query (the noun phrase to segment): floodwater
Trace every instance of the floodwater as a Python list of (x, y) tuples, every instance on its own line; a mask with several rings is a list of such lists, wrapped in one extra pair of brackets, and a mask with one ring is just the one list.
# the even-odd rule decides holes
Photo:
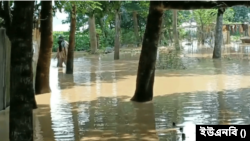
[[(222, 49), (223, 55), (223, 59), (219, 60), (211, 60), (212, 48), (206, 47), (184, 46), (184, 54), (180, 59), (185, 68), (176, 70), (172, 69), (157, 69), (154, 90), (154, 98), (152, 102), (144, 103), (139, 103), (131, 102), (130, 99), (134, 94), (138, 61), (138, 54), (121, 54), (121, 59), (117, 61), (113, 61), (113, 54), (109, 54), (104, 56), (88, 57), (82, 57), (80, 54), (75, 56), (74, 75), (69, 75), (65, 74), (65, 68), (56, 68), (56, 59), (51, 61), (51, 85), (52, 92), (36, 96), (37, 103), (39, 108), (34, 111), (34, 127), (35, 141), (107, 141), (111, 140), (124, 141), (181, 141), (183, 138), (182, 134), (185, 134), (185, 141), (195, 141), (195, 124), (250, 124), (250, 65), (249, 54), (250, 45), (233, 45), (233, 47), (225, 47)], [(1, 141), (8, 141), (8, 111), (0, 112), (0, 133)], [(173, 128), (173, 122), (177, 124)], [(179, 130), (182, 126), (183, 131)]]

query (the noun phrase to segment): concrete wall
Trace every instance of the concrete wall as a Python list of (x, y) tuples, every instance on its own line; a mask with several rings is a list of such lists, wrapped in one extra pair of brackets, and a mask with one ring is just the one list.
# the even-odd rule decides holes
[(6, 32), (4, 28), (0, 28), (0, 67), (1, 65), (0, 70), (0, 111), (5, 109), (8, 105), (9, 107), (10, 91), (10, 61), (11, 45), (9, 40), (7, 36), (6, 37)]

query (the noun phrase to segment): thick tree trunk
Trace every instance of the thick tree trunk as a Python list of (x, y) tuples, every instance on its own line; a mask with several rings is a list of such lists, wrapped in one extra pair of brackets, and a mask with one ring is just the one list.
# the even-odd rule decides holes
[(174, 41), (174, 46), (176, 50), (180, 50), (179, 39), (178, 38), (177, 23), (177, 10), (173, 10), (173, 27)]
[(38, 94), (48, 93), (51, 92), (49, 81), (50, 73), (50, 65), (51, 57), (53, 42), (53, 25), (52, 27), (53, 20), (52, 5), (52, 1), (42, 1), (41, 4), (41, 19), (46, 19), (41, 21), (41, 38), (39, 56), (37, 66), (36, 78), (35, 89), (35, 93)]
[(221, 58), (221, 48), (223, 40), (223, 35), (222, 31), (223, 23), (223, 14), (225, 10), (224, 8), (219, 8), (221, 9), (218, 9), (217, 19), (216, 26), (215, 39), (215, 43), (214, 47), (213, 56), (214, 60), (216, 58)]
[(119, 10), (117, 10), (116, 12), (116, 16), (115, 23), (116, 21), (115, 32), (116, 32), (115, 35), (115, 39), (114, 54), (114, 60), (119, 60), (119, 55), (120, 41), (120, 23)]
[(70, 34), (69, 39), (69, 44), (67, 56), (66, 69), (66, 74), (73, 74), (74, 60), (74, 53), (75, 43), (75, 39), (76, 23), (76, 6), (74, 5), (72, 5), (71, 18)]
[(32, 64), (33, 49), (32, 42), (33, 17), (34, 1), (23, 2), (19, 1), (15, 1), (15, 5), (14, 9), (12, 25), (10, 29), (10, 34), (12, 46), (11, 53), (11, 58), (10, 83), (11, 81), (10, 88), (10, 103), (9, 126), (9, 137), (10, 141), (33, 141), (33, 114), (32, 110), (34, 99), (33, 79)]
[(89, 32), (90, 38), (91, 52), (92, 54), (96, 53), (97, 47), (96, 31), (95, 24), (95, 19), (94, 14), (93, 16), (89, 16)]
[(135, 93), (132, 99), (130, 100), (140, 102), (151, 101), (153, 97), (153, 87), (154, 81), (155, 67), (157, 52), (157, 47), (160, 34), (162, 19), (163, 14), (164, 10), (161, 4), (161, 2), (154, 1), (150, 1), (150, 6), (149, 11), (146, 28), (143, 41), (141, 53), (140, 57), (138, 70), (137, 74), (136, 87)]
[(137, 13), (136, 11), (133, 11), (133, 16), (134, 26), (134, 30), (137, 44), (138, 48), (140, 46), (141, 42), (139, 34), (138, 27)]

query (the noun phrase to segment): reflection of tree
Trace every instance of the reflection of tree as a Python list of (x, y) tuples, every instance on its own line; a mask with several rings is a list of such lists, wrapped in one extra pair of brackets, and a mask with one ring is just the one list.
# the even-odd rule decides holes
[(89, 81), (94, 82), (95, 82), (96, 78), (96, 72), (95, 74), (96, 68), (96, 67), (98, 64), (97, 65), (98, 61), (96, 56), (95, 58), (90, 58), (90, 65), (91, 63), (90, 72), (91, 80)]
[(135, 128), (135, 130), (137, 130), (140, 139), (147, 138), (147, 140), (158, 140), (158, 136), (156, 132), (155, 125), (155, 119), (154, 106), (152, 102), (143, 103), (139, 103), (133, 102), (133, 105), (136, 112), (135, 123), (136, 123)]
[(34, 124), (35, 125), (35, 130), (37, 130), (36, 128), (41, 129), (39, 130), (43, 132), (42, 133), (44, 141), (47, 140), (55, 140), (54, 135), (54, 133), (52, 127), (52, 122), (51, 115), (50, 108), (47, 106), (45, 106), (39, 105), (39, 112), (36, 114), (35, 114), (33, 119), (37, 117), (38, 117), (40, 123), (41, 123), (39, 128), (39, 124), (36, 120)]
[(79, 131), (80, 128), (79, 127), (78, 111), (77, 112), (78, 108), (78, 107), (76, 103), (75, 104), (71, 104), (72, 118), (73, 118), (74, 132), (75, 140), (80, 140), (79, 134), (80, 136)]
[(74, 76), (71, 74), (65, 74), (62, 69), (59, 68), (58, 71), (58, 85), (60, 89), (64, 89), (72, 87), (75, 85), (74, 80)]
[(96, 92), (98, 97), (101, 93), (101, 82), (102, 84), (101, 77), (101, 72), (99, 72), (103, 69), (101, 68), (102, 64), (101, 65), (102, 61), (98, 61), (97, 64), (96, 73), (95, 71), (96, 75), (96, 82), (95, 80), (96, 84)]
[[(74, 135), (75, 140), (79, 140), (79, 133), (78, 116), (78, 110), (77, 112), (78, 107), (75, 102), (73, 105), (72, 102), (68, 103), (65, 100), (65, 104), (62, 104), (67, 107), (63, 107), (64, 111), (66, 115), (69, 115), (67, 119), (67, 124), (69, 125), (73, 125), (73, 129), (72, 131)], [(59, 69), (58, 76), (58, 85), (60, 88), (61, 89), (68, 89), (72, 87), (74, 87), (75, 83), (74, 82), (74, 75), (70, 74), (66, 74), (61, 70), (63, 69)], [(70, 94), (75, 95), (74, 89), (71, 89), (70, 92)], [(62, 134), (71, 134), (67, 131), (66, 131)], [(60, 119), (63, 121), (65, 120)], [(61, 95), (63, 94), (61, 93), (60, 93)], [(63, 118), (65, 118), (64, 116)]]
[(222, 76), (222, 62), (223, 61), (215, 59), (217, 60), (213, 60), (213, 62), (215, 69), (215, 74), (218, 75), (219, 75), (218, 82), (217, 86), (220, 87), (216, 90), (218, 91), (217, 94), (217, 98), (219, 105), (218, 110), (219, 114), (218, 121), (219, 119), (219, 124), (230, 124), (229, 118), (229, 114), (227, 113), (225, 101), (225, 96), (224, 91), (226, 91), (222, 88), (224, 88), (224, 84)]
[[(88, 128), (93, 129), (95, 129), (95, 121), (96, 123), (95, 119), (96, 109), (95, 107), (97, 106), (97, 101), (95, 100), (93, 101), (91, 101), (89, 107), (89, 121), (90, 127)], [(95, 69), (96, 71), (96, 64), (97, 66), (96, 62), (97, 62), (96, 58), (90, 58), (90, 72), (89, 71), (90, 75), (90, 80), (91, 84), (93, 82), (95, 82), (96, 76)], [(91, 86), (87, 86), (90, 87), (91, 91), (90, 95), (91, 93), (91, 95), (95, 93), (94, 92), (92, 89), (93, 87)], [(98, 115), (98, 110), (97, 113)]]
[(41, 131), (41, 126), (39, 121), (38, 116), (37, 116), (33, 114), (33, 122), (34, 126), (33, 124), (34, 128), (33, 131), (34, 129), (34, 135), (35, 141), (37, 139), (41, 139), (42, 138)]

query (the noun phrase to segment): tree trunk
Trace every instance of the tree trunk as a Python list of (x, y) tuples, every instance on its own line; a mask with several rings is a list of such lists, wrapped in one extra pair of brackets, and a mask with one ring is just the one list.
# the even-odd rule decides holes
[(151, 141), (149, 140), (153, 140), (158, 141), (159, 139), (156, 129), (156, 124), (154, 106), (153, 102), (141, 103), (132, 102), (133, 106), (135, 110), (135, 118), (133, 122), (138, 124), (134, 128), (135, 131), (136, 129), (137, 134), (141, 135), (141, 138), (145, 137), (144, 135), (148, 136), (146, 137), (148, 138), (144, 140)]
[(204, 45), (205, 43), (204, 30), (203, 24), (201, 27), (201, 33), (200, 31), (201, 39), (201, 44)]
[(137, 16), (138, 24), (138, 29), (140, 41), (144, 40), (142, 39), (142, 35), (141, 35), (142, 33), (142, 29), (139, 18)]
[(178, 38), (177, 23), (177, 10), (173, 10), (173, 27), (174, 41), (174, 45), (176, 50), (180, 50), (179, 39)]
[[(172, 41), (171, 30), (169, 26), (167, 30), (168, 34), (170, 43), (172, 46), (173, 39)], [(170, 25), (168, 21), (169, 20), (166, 20), (166, 24), (169, 25)]]
[(99, 21), (102, 32), (105, 38), (107, 38), (107, 34), (106, 27), (105, 26), (102, 18), (100, 18)]
[(139, 34), (138, 27), (137, 13), (136, 11), (133, 11), (133, 17), (134, 25), (134, 29), (136, 40), (137, 43), (136, 43), (138, 47), (140, 46), (141, 42)]
[(137, 75), (136, 86), (135, 94), (131, 100), (133, 101), (142, 102), (151, 101), (153, 97), (153, 87), (154, 81), (155, 67), (157, 52), (157, 46), (160, 34), (162, 19), (163, 14), (164, 10), (161, 4), (161, 2), (154, 1), (150, 1), (149, 13), (148, 15), (146, 28), (143, 40), (143, 43), (140, 57)]
[(165, 22), (164, 17), (165, 17), (163, 14), (161, 26), (160, 37), (158, 43), (158, 44), (162, 46), (163, 45), (164, 45), (165, 38), (164, 33), (164, 26)]
[(32, 110), (34, 99), (33, 79), (32, 64), (33, 49), (32, 42), (33, 17), (34, 7), (34, 1), (20, 2), (22, 1), (15, 1), (12, 25), (10, 29), (10, 34), (12, 47), (11, 52), (11, 58), (10, 83), (11, 81), (10, 88), (10, 102), (9, 125), (9, 137), (10, 141), (33, 141), (33, 114)]
[(67, 55), (66, 70), (66, 74), (73, 74), (74, 60), (74, 53), (75, 43), (75, 39), (76, 23), (76, 5), (72, 5), (71, 18), (70, 30), (69, 43), (68, 51)]
[(201, 29), (200, 26), (198, 26), (196, 31), (197, 41), (197, 45), (200, 45), (201, 41), (200, 30)]
[(230, 44), (231, 42), (230, 34), (230, 30), (227, 30), (226, 33), (227, 33), (227, 37), (226, 44)]
[(115, 23), (116, 21), (115, 25), (116, 23), (115, 28), (115, 40), (114, 55), (114, 60), (119, 60), (119, 55), (120, 41), (120, 23), (119, 10), (117, 10), (116, 12), (116, 16)]
[(93, 16), (89, 16), (89, 34), (90, 38), (91, 52), (92, 54), (96, 53), (97, 47), (96, 31), (95, 26), (95, 19), (94, 14)]
[(41, 19), (46, 19), (41, 21), (41, 38), (39, 56), (37, 66), (36, 78), (35, 89), (35, 93), (38, 94), (48, 93), (51, 92), (49, 80), (50, 74), (50, 65), (51, 57), (53, 42), (53, 25), (52, 27), (53, 20), (52, 5), (52, 1), (42, 1), (41, 4)]
[(99, 45), (99, 34), (97, 32), (96, 36), (97, 42), (97, 48), (98, 48), (102, 49), (101, 48)]
[(213, 56), (214, 60), (216, 58), (221, 58), (221, 48), (223, 40), (223, 35), (222, 31), (223, 23), (223, 14), (225, 10), (224, 8), (219, 8), (221, 9), (218, 9), (217, 19), (216, 26), (215, 39), (215, 43), (214, 47)]
[(172, 45), (173, 42), (171, 34), (171, 30), (169, 28), (167, 31), (169, 36), (170, 44)]

